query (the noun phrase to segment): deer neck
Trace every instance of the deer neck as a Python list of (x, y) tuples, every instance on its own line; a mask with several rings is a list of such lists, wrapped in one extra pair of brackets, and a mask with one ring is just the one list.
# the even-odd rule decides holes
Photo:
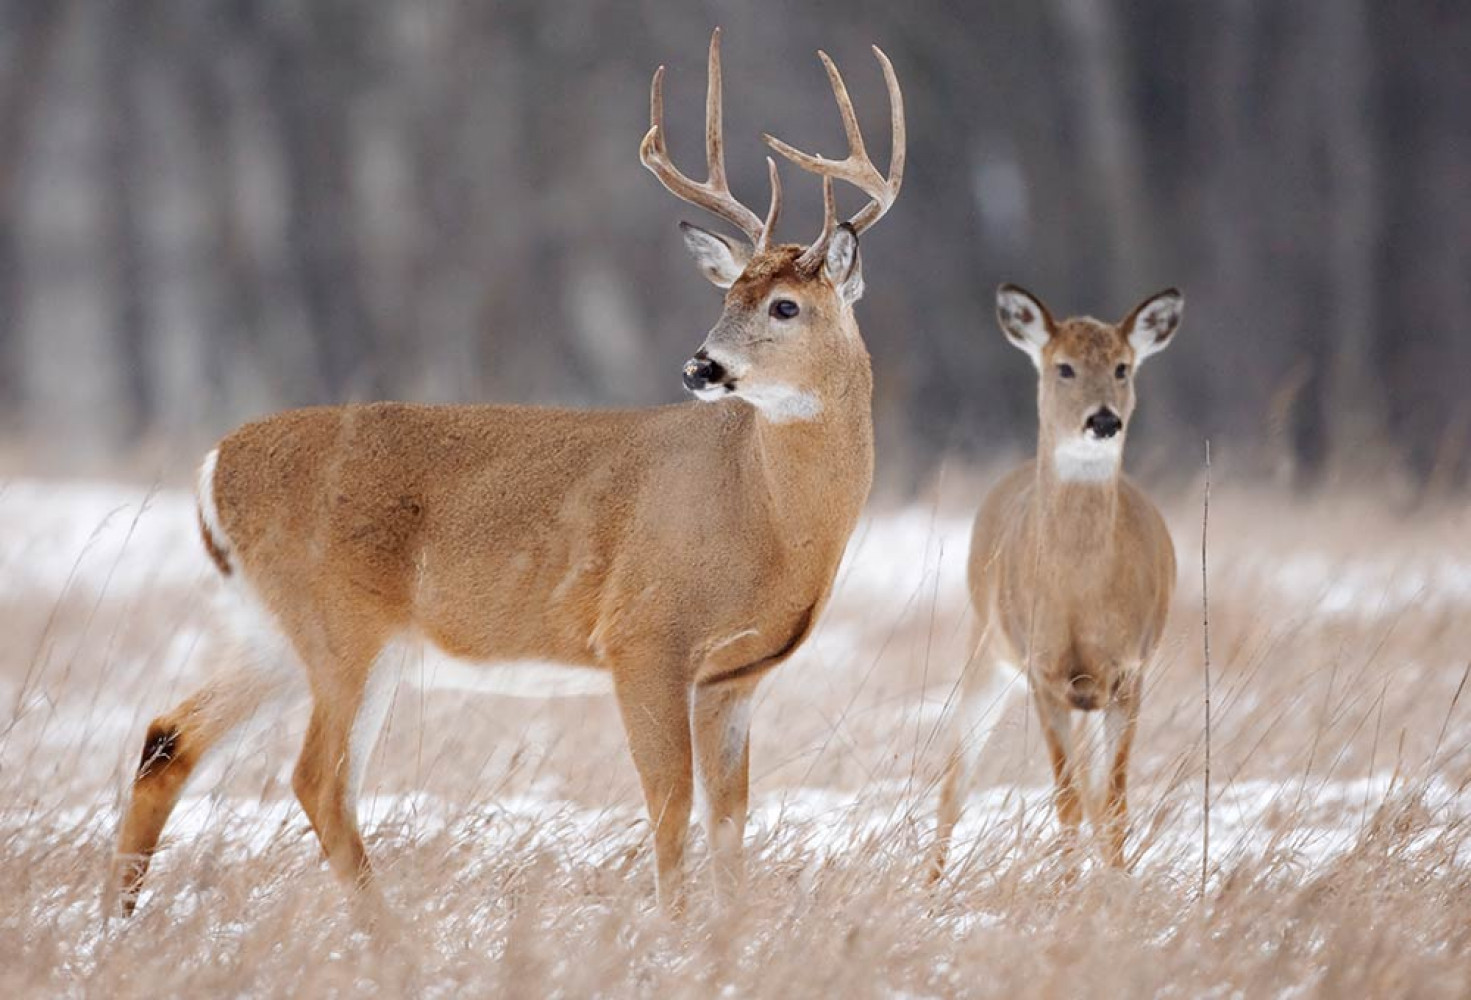
[(1040, 549), (1044, 558), (1051, 554), (1075, 564), (1080, 560), (1094, 559), (1107, 560), (1112, 557), (1119, 510), (1119, 483), (1121, 460), (1110, 464), (1098, 456), (1072, 452), (1051, 434), (1043, 433), (1040, 437), (1036, 465), (1037, 485), (1035, 493), (1034, 522), (1041, 534)]
[(812, 419), (771, 421), (757, 411), (752, 422), (750, 442), (758, 477), (754, 485), (765, 494), (775, 530), (789, 546), (806, 546), (834, 538), (840, 551), (867, 498), (873, 473), (872, 378), (867, 354), (863, 354), (846, 374), (818, 391), (820, 410)]

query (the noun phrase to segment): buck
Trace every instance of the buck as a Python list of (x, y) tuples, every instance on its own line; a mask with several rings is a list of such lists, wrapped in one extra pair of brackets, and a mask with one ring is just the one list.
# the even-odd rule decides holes
[[(1007, 339), (1030, 356), (1039, 373), (1037, 458), (1012, 471), (988, 494), (974, 521), (968, 567), (970, 597), (976, 623), (971, 656), (961, 680), (962, 717), (972, 722), (949, 761), (940, 797), (933, 875), (939, 878), (979, 752), (1024, 675), (1039, 716), (1054, 776), (1054, 806), (1069, 842), (1075, 842), (1085, 805), (1111, 865), (1125, 867), (1127, 769), (1140, 705), (1142, 672), (1160, 642), (1175, 581), (1175, 552), (1164, 521), (1149, 499), (1120, 471), (1127, 426), (1135, 405), (1135, 374), (1142, 361), (1169, 345), (1182, 316), (1183, 298), (1172, 288), (1143, 301), (1117, 326), (1082, 317), (1056, 322), (1042, 301), (1015, 285), (1002, 285), (997, 296), (998, 321)], [(1105, 789), (1100, 816), (1072, 738), (1073, 714), (1103, 712)]]
[[(610, 678), (652, 825), (658, 900), (677, 911), (696, 775), (719, 886), (739, 883), (747, 803), (749, 714), (758, 681), (802, 645), (824, 608), (842, 553), (870, 489), (873, 459), (870, 362), (853, 312), (863, 290), (858, 238), (888, 211), (901, 187), (905, 150), (903, 102), (891, 63), (876, 47), (891, 103), (892, 153), (887, 178), (870, 162), (845, 85), (831, 60), (821, 52), (851, 149), (840, 162), (809, 155), (766, 135), (772, 149), (822, 178), (825, 218), (819, 237), (806, 247), (773, 242), (782, 197), (775, 162), (768, 158), (771, 200), (764, 220), (730, 194), (724, 165), (719, 31), (709, 43), (706, 117), (707, 181), (697, 183), (674, 167), (666, 151), (661, 66), (651, 82), (651, 125), (640, 146), (641, 161), (671, 193), (737, 227), (750, 245), (683, 223), (684, 240), (706, 277), (725, 292), (723, 313), (682, 373), (697, 402), (641, 410), (592, 412), (510, 406), (352, 405), (281, 413), (237, 429), (205, 457), (198, 481), (198, 518), (205, 549), (223, 577), (263, 612), (242, 653), (216, 679), (150, 724), (119, 836), (117, 887), (129, 912), (169, 814), (201, 758), (285, 688), (263, 660), (282, 645), (305, 669), (313, 707), (291, 783), (334, 873), (364, 891), (373, 883), (355, 811), (364, 765), (382, 727), (404, 649), (432, 647), (467, 668), (493, 673), (513, 662), (549, 662), (597, 671)], [(833, 180), (854, 184), (871, 200), (847, 222), (836, 224)]]

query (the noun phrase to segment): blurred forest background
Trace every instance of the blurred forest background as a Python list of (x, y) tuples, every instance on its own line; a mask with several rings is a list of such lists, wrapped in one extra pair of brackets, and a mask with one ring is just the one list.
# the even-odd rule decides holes
[[(100, 471), (144, 455), (178, 473), (233, 423), (287, 405), (380, 398), (623, 406), (681, 400), (680, 367), (718, 315), (718, 298), (686, 258), (674, 222), (697, 218), (637, 163), (653, 68), (667, 62), (670, 144), (677, 163), (700, 175), (705, 49), (712, 25), (724, 26), (727, 155), (736, 194), (764, 209), (763, 129), (829, 155), (844, 149), (836, 111), (813, 50), (824, 47), (844, 70), (878, 162), (888, 162), (887, 106), (870, 42), (891, 55), (908, 99), (909, 167), (899, 204), (864, 240), (868, 293), (859, 314), (875, 363), (880, 476), (894, 488), (923, 482), (943, 461), (978, 461), (1032, 447), (1034, 375), (995, 329), (992, 292), (1003, 279), (1029, 286), (1060, 312), (1118, 318), (1147, 293), (1178, 284), (1190, 303), (1177, 347), (1145, 369), (1134, 465), (1194, 470), (1204, 436), (1241, 471), (1308, 489), (1354, 476), (1399, 482), (1420, 493), (1464, 487), (1471, 413), (1471, 5), (1449, 2), (1222, 0), (1218, 2), (739, 2), (224, 0), (0, 0), (0, 444), (11, 465), (56, 472)], [(788, 165), (783, 239), (808, 240), (819, 225), (818, 184)]]

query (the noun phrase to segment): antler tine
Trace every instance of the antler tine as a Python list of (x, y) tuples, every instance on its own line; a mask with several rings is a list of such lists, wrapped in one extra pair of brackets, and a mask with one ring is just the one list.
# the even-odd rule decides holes
[(780, 212), (782, 200), (782, 190), (776, 163), (771, 157), (767, 157), (766, 161), (768, 165), (770, 192), (770, 201), (767, 216), (763, 225), (761, 234), (756, 243), (757, 252), (768, 249), (772, 234), (775, 230), (775, 224)]
[(768, 134), (763, 137), (770, 147), (805, 170), (852, 184), (870, 197), (871, 202), (850, 219), (849, 223), (857, 233), (862, 233), (886, 213), (898, 194), (902, 181), (905, 158), (905, 122), (901, 92), (891, 62), (878, 46), (872, 48), (880, 63), (891, 102), (892, 145), (889, 177), (885, 179), (867, 153), (853, 105), (839, 71), (824, 51), (818, 53), (828, 75), (840, 113), (849, 146), (849, 154), (844, 160), (833, 160), (803, 152)]
[[(765, 225), (756, 213), (738, 201), (729, 190), (724, 166), (722, 120), (722, 83), (720, 57), (720, 31), (717, 27), (712, 35), (709, 51), (706, 114), (706, 144), (708, 176), (704, 183), (695, 182), (676, 168), (669, 157), (665, 140), (663, 114), (663, 78), (666, 67), (660, 66), (655, 72), (651, 87), (650, 110), (650, 128), (640, 145), (640, 160), (670, 192), (683, 201), (705, 209), (740, 229), (755, 245), (762, 246), (768, 226), (774, 226), (775, 212), (771, 214)], [(779, 192), (773, 189), (773, 207), (779, 207)]]
[(894, 68), (888, 56), (875, 44), (872, 49), (881, 66), (887, 88), (891, 110), (891, 153), (888, 179), (885, 184), (886, 198), (875, 201), (855, 215), (851, 223), (857, 232), (862, 232), (884, 215), (897, 197), (902, 184), (906, 158), (907, 140), (904, 108), (902, 95)]
[(830, 175), (824, 175), (822, 179), (824, 206), (824, 218), (823, 227), (818, 238), (811, 243), (798, 258), (797, 267), (804, 271), (814, 269), (821, 260), (826, 251), (827, 245), (836, 227), (836, 208), (833, 179)]
[(713, 30), (707, 58), (706, 143), (708, 183), (713, 188), (729, 193), (725, 170), (723, 147), (723, 78), (720, 49), (720, 30), (718, 26)]

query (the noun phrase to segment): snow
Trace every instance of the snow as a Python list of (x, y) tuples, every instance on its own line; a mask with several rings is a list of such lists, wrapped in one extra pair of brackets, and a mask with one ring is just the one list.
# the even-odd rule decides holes
[(1347, 562), (1317, 553), (1295, 553), (1250, 567), (1282, 595), (1307, 598), (1318, 612), (1338, 617), (1394, 612), (1409, 607), (1442, 608), (1471, 603), (1471, 564), (1463, 553), (1458, 556), (1447, 552), (1409, 565), (1385, 555), (1363, 557)]
[[(193, 585), (213, 574), (198, 539), (194, 501), (190, 492), (98, 483), (55, 483), (19, 479), (0, 485), (0, 600), (39, 593), (58, 595), (65, 586), (132, 588), (151, 585)], [(1347, 559), (1309, 550), (1282, 552), (1256, 549), (1234, 557), (1217, 549), (1214, 573), (1257, 579), (1278, 598), (1308, 603), (1318, 612), (1334, 616), (1390, 612), (1412, 605), (1447, 606), (1471, 602), (1471, 558), (1466, 553), (1445, 551), (1410, 562), (1377, 550)], [(950, 595), (964, 593), (971, 519), (944, 514), (916, 505), (861, 521), (839, 571), (837, 587), (848, 599), (910, 602), (931, 593)]]
[(187, 492), (121, 487), (115, 484), (85, 483), (60, 484), (19, 479), (0, 486), (0, 601), (44, 595), (54, 600), (69, 586), (126, 591), (149, 586), (195, 583), (209, 568), (196, 531), (193, 498)]
[(964, 593), (971, 526), (970, 519), (939, 515), (926, 507), (912, 506), (890, 514), (865, 518), (856, 529), (836, 578), (836, 589), (847, 599), (873, 599), (888, 604), (911, 601), (931, 593), (952, 595)]

